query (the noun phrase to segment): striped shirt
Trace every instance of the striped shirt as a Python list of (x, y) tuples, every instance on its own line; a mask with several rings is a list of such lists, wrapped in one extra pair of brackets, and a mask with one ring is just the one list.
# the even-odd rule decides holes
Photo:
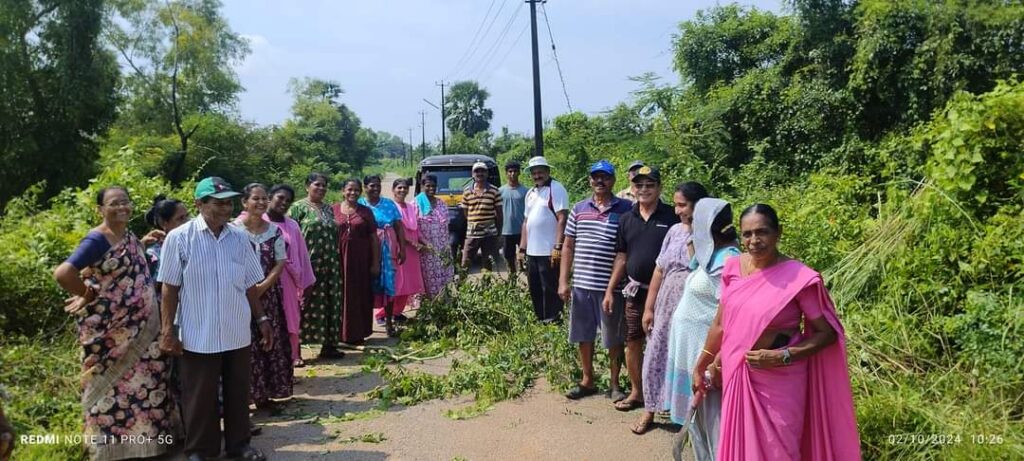
[(603, 291), (607, 288), (616, 255), (616, 237), (621, 216), (631, 210), (632, 204), (629, 200), (613, 197), (608, 208), (600, 211), (592, 198), (585, 199), (574, 206), (569, 214), (564, 235), (574, 238), (573, 273), (573, 283), (574, 287), (590, 290)]
[(251, 309), (246, 296), (246, 290), (262, 280), (264, 275), (259, 258), (254, 251), (246, 230), (226, 224), (216, 238), (201, 215), (168, 233), (164, 243), (158, 277), (158, 282), (180, 287), (176, 323), (179, 327), (179, 335), (185, 350), (196, 353), (217, 353), (239, 349), (251, 345)]
[(503, 206), (500, 190), (489, 183), (487, 189), (480, 194), (476, 193), (476, 185), (472, 184), (464, 189), (460, 207), (466, 211), (467, 225), (467, 237), (481, 237), (498, 235), (497, 218), (496, 210)]

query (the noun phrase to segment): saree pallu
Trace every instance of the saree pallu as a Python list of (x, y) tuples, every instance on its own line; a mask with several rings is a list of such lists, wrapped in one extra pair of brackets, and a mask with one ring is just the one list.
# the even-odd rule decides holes
[[(723, 334), (722, 355), (723, 388), (719, 460), (856, 460), (861, 458), (846, 357), (844, 332), (819, 274), (798, 261), (789, 260), (745, 277), (740, 276), (738, 257), (726, 263), (721, 297)], [(792, 301), (807, 286), (815, 290), (825, 319), (837, 333), (837, 341), (812, 356), (787, 366), (764, 369), (750, 368), (744, 357), (778, 313)], [(795, 344), (814, 332), (809, 322), (805, 322), (804, 331), (789, 343)]]
[[(178, 424), (177, 409), (169, 391), (170, 366), (159, 350), (157, 340), (160, 324), (153, 283), (144, 251), (136, 237), (129, 231), (120, 242), (111, 248), (91, 268), (83, 281), (97, 292), (97, 298), (86, 307), (86, 314), (77, 321), (79, 342), (83, 348), (82, 369), (84, 433), (102, 440), (116, 442), (86, 445), (93, 460), (114, 460), (157, 456), (167, 451), (175, 439)], [(132, 440), (136, 442), (115, 443), (122, 440)]]

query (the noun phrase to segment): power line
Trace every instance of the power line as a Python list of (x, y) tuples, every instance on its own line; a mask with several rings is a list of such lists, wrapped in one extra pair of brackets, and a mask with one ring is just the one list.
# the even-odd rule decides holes
[(455, 67), (449, 74), (449, 76), (454, 76), (469, 62), (479, 49), (481, 44), (487, 36), (508, 0), (502, 0), (501, 4), (486, 28), (485, 32), (481, 36), (479, 33), (487, 19), (492, 8), (496, 0), (492, 0), (487, 13), (477, 30), (477, 34), (474, 34), (474, 37), (469, 44), (466, 51), (457, 63)]
[(493, 59), (512, 26), (518, 18), (524, 3), (521, 3), (517, 9), (513, 13), (509, 20), (505, 25), (498, 37), (484, 55), (486, 57), (481, 59), (479, 66), (472, 68), (472, 72), (467, 72), (467, 75), (475, 75), (479, 76), (488, 66)]
[(569, 97), (565, 81), (556, 50), (556, 48), (546, 10), (545, 3), (541, 3), (541, 8), (547, 28), (549, 34), (549, 38), (551, 42), (552, 53), (554, 58), (561, 83), (566, 102), (570, 112), (573, 110)]
[(529, 29), (530, 24), (527, 22), (523, 27), (512, 44), (499, 61), (492, 71), (488, 74), (487, 78), (480, 82), (488, 81), (492, 78), (495, 72), (500, 69), (509, 56), (516, 48), (521, 39)]

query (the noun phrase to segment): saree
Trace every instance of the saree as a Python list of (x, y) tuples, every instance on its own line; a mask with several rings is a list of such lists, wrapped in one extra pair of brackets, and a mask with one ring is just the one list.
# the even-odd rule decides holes
[(309, 257), (315, 280), (310, 296), (302, 300), (301, 325), (301, 339), (303, 343), (337, 346), (340, 341), (341, 319), (340, 312), (342, 292), (342, 284), (339, 271), (338, 230), (332, 209), (326, 204), (314, 204), (307, 198), (296, 202), (289, 208), (288, 216), (298, 222), (301, 229), (303, 238), (309, 249)]
[(420, 255), (420, 263), (421, 275), (424, 285), (424, 292), (428, 298), (433, 298), (440, 294), (454, 276), (454, 267), (445, 260), (450, 261), (448, 245), (449, 240), (448, 227), (449, 219), (447, 207), (440, 200), (435, 199), (437, 203), (432, 206), (424, 193), (417, 195), (417, 201), (420, 211), (417, 218), (418, 231), (427, 245), (427, 251)]
[[(114, 460), (157, 456), (169, 450), (177, 428), (177, 408), (169, 388), (170, 367), (168, 359), (159, 352), (157, 339), (160, 323), (153, 282), (149, 272), (147, 258), (138, 239), (129, 231), (119, 243), (108, 249), (102, 257), (88, 266), (83, 282), (97, 293), (96, 299), (86, 307), (86, 314), (77, 320), (79, 344), (83, 347), (81, 380), (83, 387), (82, 400), (85, 435), (112, 443), (89, 444), (87, 447), (93, 460)], [(148, 443), (117, 443), (123, 436), (152, 441)]]
[[(845, 335), (829, 295), (819, 274), (795, 259), (785, 261), (745, 277), (740, 274), (739, 257), (726, 262), (721, 296), (723, 335), (721, 354), (723, 386), (719, 460), (859, 460), (861, 456), (846, 358)], [(812, 356), (783, 367), (756, 369), (747, 364), (745, 356), (771, 322), (804, 289), (812, 290), (825, 319), (837, 333), (837, 341)], [(802, 333), (791, 339), (790, 344), (795, 344), (814, 332), (812, 325), (805, 321)]]

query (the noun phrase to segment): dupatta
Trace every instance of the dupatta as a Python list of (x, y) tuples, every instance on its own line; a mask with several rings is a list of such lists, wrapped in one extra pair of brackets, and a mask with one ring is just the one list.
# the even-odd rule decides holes
[[(746, 277), (740, 276), (739, 257), (726, 262), (721, 299), (724, 334), (721, 351), (723, 374), (723, 396), (719, 460), (803, 459), (808, 460), (860, 460), (861, 455), (846, 358), (845, 335), (830, 297), (819, 274), (799, 261), (788, 260)], [(837, 333), (837, 341), (812, 356), (787, 366), (768, 369), (753, 369), (746, 363), (745, 357), (771, 321), (807, 286), (816, 291), (823, 316)], [(813, 327), (805, 321), (803, 336), (813, 334)]]

